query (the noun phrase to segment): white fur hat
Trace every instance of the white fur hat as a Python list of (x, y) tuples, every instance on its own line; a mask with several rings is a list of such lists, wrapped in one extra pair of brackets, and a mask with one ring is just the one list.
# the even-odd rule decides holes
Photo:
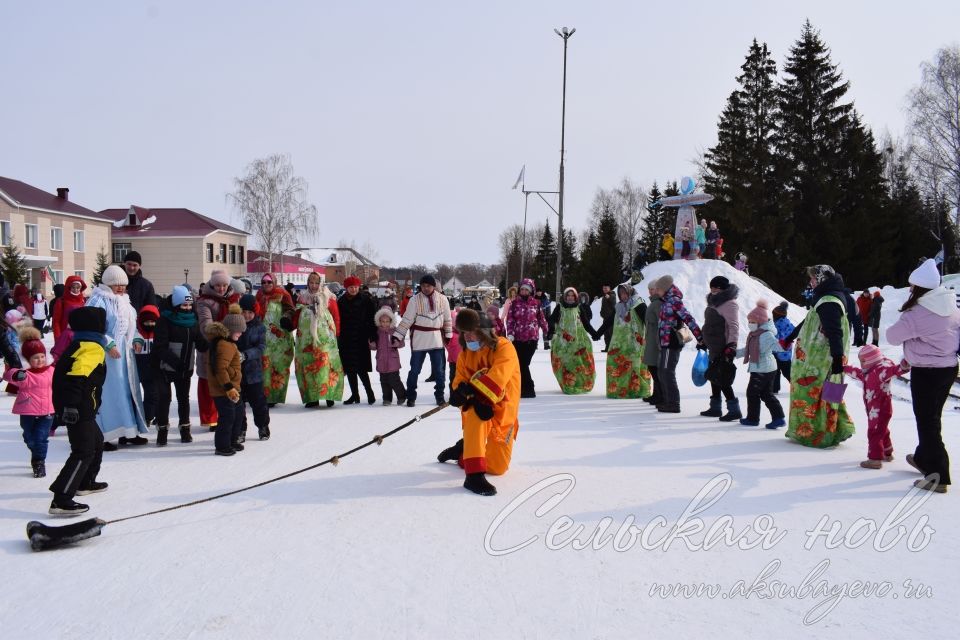
[(374, 317), (374, 321), (377, 326), (379, 326), (380, 318), (385, 316), (390, 318), (392, 326), (396, 326), (397, 323), (396, 316), (392, 310), (389, 306), (383, 306), (375, 313)]
[(940, 286), (941, 282), (941, 278), (934, 259), (927, 259), (909, 275), (908, 282), (912, 285), (929, 289), (934, 289)]
[(102, 283), (108, 286), (125, 286), (129, 283), (127, 275), (123, 269), (117, 265), (109, 265), (104, 271), (101, 278)]

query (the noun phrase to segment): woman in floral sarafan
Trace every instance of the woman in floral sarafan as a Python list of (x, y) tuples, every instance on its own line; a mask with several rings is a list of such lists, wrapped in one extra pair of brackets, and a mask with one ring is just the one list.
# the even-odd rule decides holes
[(307, 290), (299, 296), (297, 311), (297, 335), (295, 345), (295, 373), (302, 400), (308, 408), (317, 407), (322, 399), (329, 406), (342, 399), (344, 377), (337, 342), (339, 315), (336, 301), (322, 285), (320, 275), (314, 272), (308, 277)]
[(592, 339), (596, 339), (595, 334), (580, 304), (577, 290), (569, 286), (564, 292), (563, 298), (554, 310), (551, 316), (554, 332), (551, 342), (551, 361), (552, 369), (564, 394), (582, 394), (592, 391), (595, 379), (595, 365), (592, 350)]
[(652, 390), (652, 376), (643, 362), (645, 344), (645, 323), (646, 305), (630, 284), (624, 283), (617, 287), (618, 302), (616, 306), (612, 339), (607, 353), (606, 372), (606, 394), (608, 398), (619, 399), (634, 399), (650, 397)]
[(294, 355), (293, 351), (294, 341), (292, 334), (294, 328), (293, 319), (294, 310), (291, 297), (283, 288), (276, 285), (272, 274), (266, 272), (261, 280), (261, 287), (256, 296), (262, 320), (267, 329), (266, 350), (264, 357), (264, 387), (269, 408), (285, 402), (289, 378), (290, 365)]
[(823, 384), (831, 376), (842, 375), (850, 343), (843, 279), (828, 265), (817, 265), (808, 268), (813, 294), (813, 304), (805, 319), (794, 331), (790, 339), (796, 338), (795, 355), (791, 371), (791, 384), (788, 437), (806, 446), (824, 448), (835, 446), (853, 435), (855, 428), (843, 401), (833, 404), (822, 399)]

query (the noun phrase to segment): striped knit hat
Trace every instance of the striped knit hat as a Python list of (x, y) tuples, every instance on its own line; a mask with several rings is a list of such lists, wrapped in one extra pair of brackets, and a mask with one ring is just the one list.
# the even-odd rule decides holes
[(884, 357), (880, 349), (876, 346), (868, 343), (859, 350), (858, 355), (862, 369), (866, 371), (881, 363)]

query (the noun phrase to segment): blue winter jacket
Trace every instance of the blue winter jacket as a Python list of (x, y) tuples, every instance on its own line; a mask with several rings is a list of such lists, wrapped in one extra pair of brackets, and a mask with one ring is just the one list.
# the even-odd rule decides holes
[[(758, 327), (764, 331), (759, 338), (759, 361), (756, 363), (748, 363), (748, 372), (753, 373), (769, 373), (778, 369), (774, 355), (782, 349), (775, 332), (775, 328), (773, 322), (769, 320)], [(746, 348), (738, 350), (738, 355), (746, 356)]]
[(237, 347), (243, 357), (242, 367), (242, 385), (263, 384), (263, 367), (262, 358), (265, 351), (266, 333), (266, 328), (260, 318), (255, 316), (252, 320), (246, 323), (247, 328), (237, 341)]
[[(776, 335), (777, 339), (783, 341), (792, 334), (795, 328), (794, 324), (790, 321), (788, 317), (784, 316), (775, 320), (774, 323), (776, 330)], [(790, 361), (792, 358), (792, 349), (776, 352), (775, 355), (778, 360), (785, 361)]]

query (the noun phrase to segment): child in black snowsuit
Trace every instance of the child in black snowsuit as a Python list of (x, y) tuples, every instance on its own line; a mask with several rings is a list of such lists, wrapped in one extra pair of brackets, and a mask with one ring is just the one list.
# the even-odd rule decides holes
[(159, 310), (153, 305), (145, 305), (138, 314), (137, 321), (137, 334), (132, 343), (139, 378), (143, 391), (143, 404), (145, 420), (148, 425), (154, 422), (156, 415), (158, 399), (158, 378), (152, 353), (157, 323), (160, 316)]
[[(241, 402), (250, 405), (260, 440), (267, 440), (270, 436), (270, 416), (263, 385), (263, 367), (262, 358), (265, 351), (266, 329), (257, 312), (257, 303), (254, 295), (246, 294), (240, 298), (239, 303), (246, 325), (246, 329), (237, 342), (237, 346), (242, 356), (242, 369)], [(240, 442), (244, 442), (247, 427), (246, 416), (244, 411), (243, 430), (240, 437)]]
[(84, 495), (106, 490), (108, 483), (95, 481), (101, 466), (104, 439), (95, 417), (101, 402), (102, 387), (106, 377), (105, 348), (106, 313), (103, 308), (81, 307), (72, 311), (69, 317), (69, 324), (74, 333), (72, 342), (56, 364), (53, 380), (54, 410), (67, 427), (71, 451), (60, 473), (49, 489), (55, 494), (48, 511), (52, 515), (74, 516), (89, 511), (89, 506), (73, 501), (74, 495)]

